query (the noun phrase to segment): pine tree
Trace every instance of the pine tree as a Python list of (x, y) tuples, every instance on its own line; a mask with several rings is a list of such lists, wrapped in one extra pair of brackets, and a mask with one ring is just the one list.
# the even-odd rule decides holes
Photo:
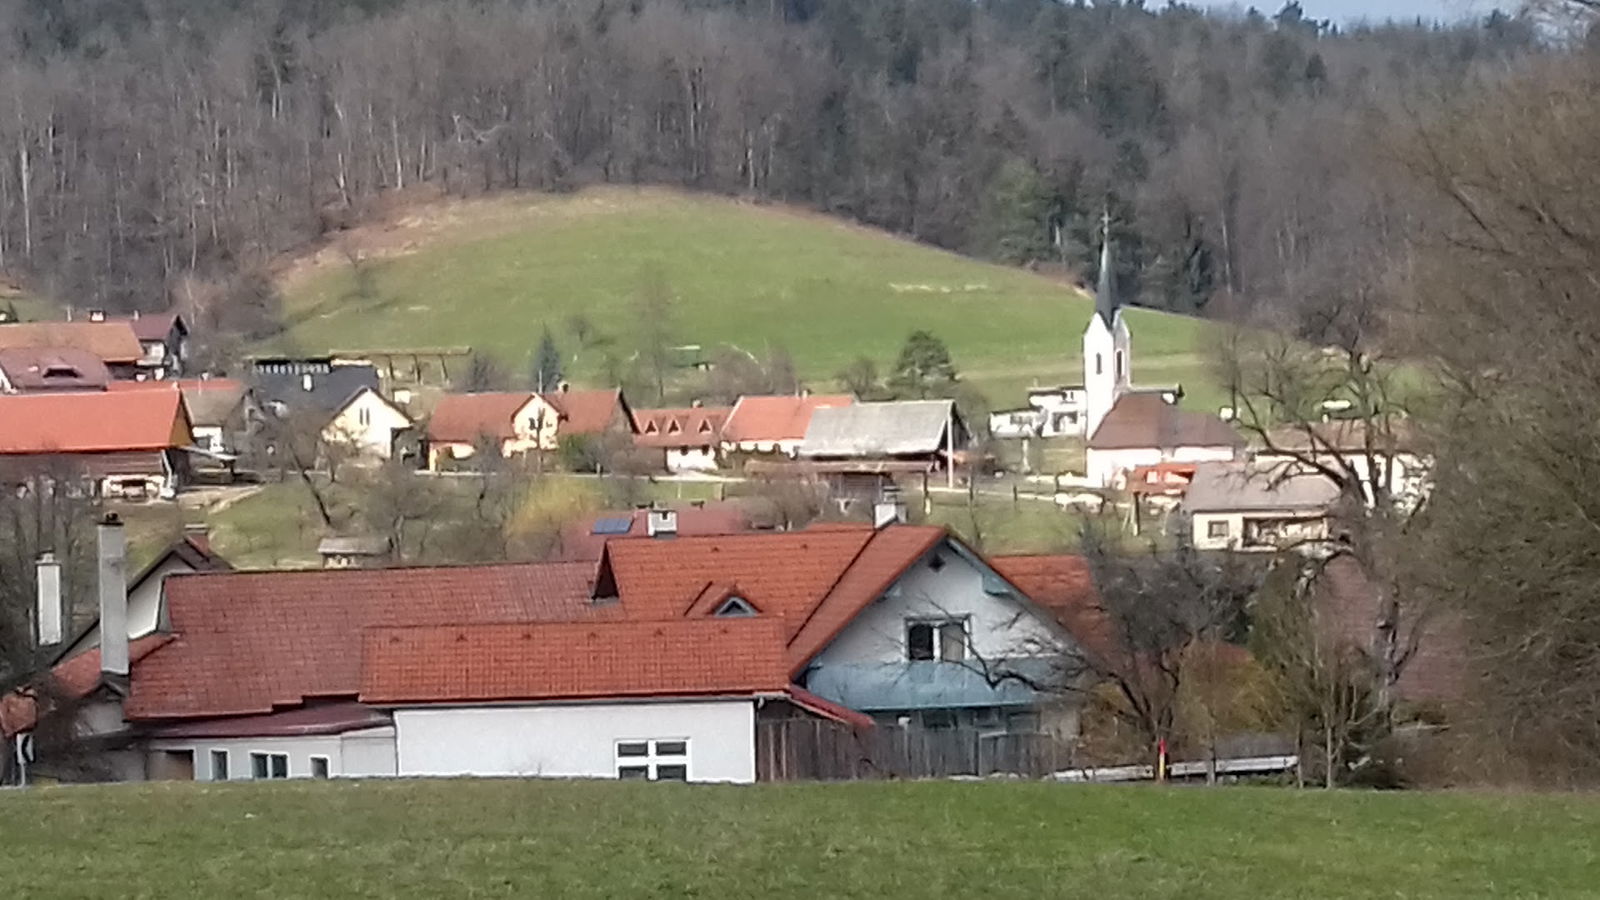
[(557, 388), (562, 377), (562, 359), (550, 329), (545, 326), (534, 361), (532, 377), (533, 387), (540, 393)]

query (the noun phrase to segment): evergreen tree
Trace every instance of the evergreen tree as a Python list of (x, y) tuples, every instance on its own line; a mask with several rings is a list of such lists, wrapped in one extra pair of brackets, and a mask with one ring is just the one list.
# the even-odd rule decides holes
[(563, 373), (562, 359), (550, 329), (546, 326), (543, 331), (542, 337), (533, 363), (532, 384), (535, 390), (542, 392), (555, 389), (560, 383)]
[(947, 347), (941, 339), (924, 330), (918, 330), (909, 335), (900, 353), (889, 385), (900, 395), (921, 399), (950, 396), (954, 391), (957, 375)]
[(1048, 228), (1052, 204), (1048, 189), (1041, 175), (1031, 164), (1013, 158), (1002, 165), (993, 178), (982, 218), (982, 240), (986, 253), (1001, 261), (1018, 264), (1047, 258), (1051, 255)]

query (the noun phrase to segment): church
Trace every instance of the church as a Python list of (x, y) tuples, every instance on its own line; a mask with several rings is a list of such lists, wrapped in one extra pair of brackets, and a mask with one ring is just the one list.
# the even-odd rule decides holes
[(1214, 414), (1181, 409), (1182, 389), (1177, 386), (1134, 388), (1132, 381), (1133, 357), (1132, 338), (1119, 297), (1113, 247), (1108, 221), (1104, 229), (1094, 311), (1082, 336), (1082, 384), (1035, 388), (1028, 391), (1028, 408), (995, 412), (989, 421), (994, 437), (1076, 437), (1086, 439), (1085, 463), (1088, 483), (1096, 487), (1122, 488), (1131, 469), (1163, 463), (1190, 463), (1233, 460), (1243, 452), (1244, 440), (1229, 424)]

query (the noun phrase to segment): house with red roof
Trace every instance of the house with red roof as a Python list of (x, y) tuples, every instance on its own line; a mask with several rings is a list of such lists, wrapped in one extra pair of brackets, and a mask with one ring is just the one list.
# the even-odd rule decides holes
[(542, 394), (530, 392), (494, 392), (447, 394), (441, 397), (429, 420), (426, 433), (428, 468), (436, 472), (453, 462), (469, 459), (484, 446), (497, 446), (502, 457), (510, 458), (538, 450), (557, 450), (562, 440), (569, 437), (600, 438), (609, 433), (632, 435), (634, 427), (633, 416), (620, 390), (572, 390), (564, 387), (557, 391)]
[(731, 408), (694, 406), (685, 408), (643, 409), (633, 411), (635, 446), (652, 455), (668, 472), (715, 471), (720, 465), (723, 427), (731, 412)]
[(141, 367), (144, 351), (132, 326), (125, 320), (109, 321), (102, 318), (95, 320), (59, 322), (0, 323), (0, 349), (69, 350), (87, 353), (98, 359), (107, 367), (113, 379), (134, 379), (147, 374)]
[(164, 642), (132, 664), (120, 713), (151, 774), (212, 780), (291, 777), (492, 775), (746, 782), (756, 779), (763, 723), (801, 716), (866, 729), (878, 721), (1033, 732), (1076, 728), (1074, 712), (1049, 682), (1081, 668), (1069, 662), (1079, 645), (1057, 616), (943, 528), (886, 522), (882, 527), (824, 526), (795, 532), (692, 536), (667, 534), (610, 540), (596, 562), (473, 565), (359, 570), (179, 573), (167, 576), (159, 616)]
[(812, 415), (817, 409), (847, 406), (855, 402), (854, 397), (847, 395), (749, 395), (740, 397), (724, 422), (722, 440), (724, 453), (765, 454), (779, 454), (792, 458), (797, 455), (811, 423)]
[(0, 477), (18, 484), (38, 475), (59, 472), (90, 481), (103, 496), (137, 499), (173, 496), (184, 484), (190, 471), (189, 451), (195, 443), (189, 418), (179, 391), (150, 390), (125, 392), (77, 392), (0, 395)]

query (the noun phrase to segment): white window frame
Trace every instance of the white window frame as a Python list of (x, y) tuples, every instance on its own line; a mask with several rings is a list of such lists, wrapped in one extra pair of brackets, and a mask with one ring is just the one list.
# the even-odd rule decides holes
[[(209, 748), (207, 756), (209, 779), (215, 781), (225, 781), (232, 778), (232, 768), (231, 751), (225, 748)], [(222, 759), (224, 772), (221, 778), (217, 778), (217, 761), (219, 757)]]
[[(329, 756), (325, 755), (311, 755), (309, 758), (309, 777), (325, 779), (332, 777), (331, 764), (331, 760)], [(315, 772), (319, 761), (323, 767), (323, 774), (319, 775)]]
[[(660, 781), (659, 770), (661, 766), (682, 766), (684, 771), (683, 781), (692, 780), (691, 741), (686, 737), (668, 737), (664, 738), (641, 738), (619, 739), (614, 742), (614, 776), (623, 780), (623, 769), (645, 769), (643, 780)], [(660, 745), (682, 744), (683, 750), (682, 754), (660, 753)], [(624, 755), (622, 751), (624, 746), (634, 747), (643, 744), (646, 753)]]
[[(970, 624), (970, 616), (909, 617), (905, 623), (905, 657), (908, 661), (923, 662), (965, 662), (971, 655), (972, 638)], [(911, 655), (911, 631), (918, 626), (928, 626), (932, 628), (932, 656), (928, 659), (917, 659)], [(944, 644), (945, 628), (955, 624), (961, 628), (962, 636), (962, 651), (959, 659), (946, 659)]]
[[(285, 780), (291, 777), (289, 754), (285, 752), (251, 750), (249, 754), (251, 765), (251, 780)], [(264, 758), (266, 762), (266, 776), (256, 776), (256, 762), (257, 758)], [(274, 759), (281, 757), (283, 761), (283, 776), (272, 775)]]

